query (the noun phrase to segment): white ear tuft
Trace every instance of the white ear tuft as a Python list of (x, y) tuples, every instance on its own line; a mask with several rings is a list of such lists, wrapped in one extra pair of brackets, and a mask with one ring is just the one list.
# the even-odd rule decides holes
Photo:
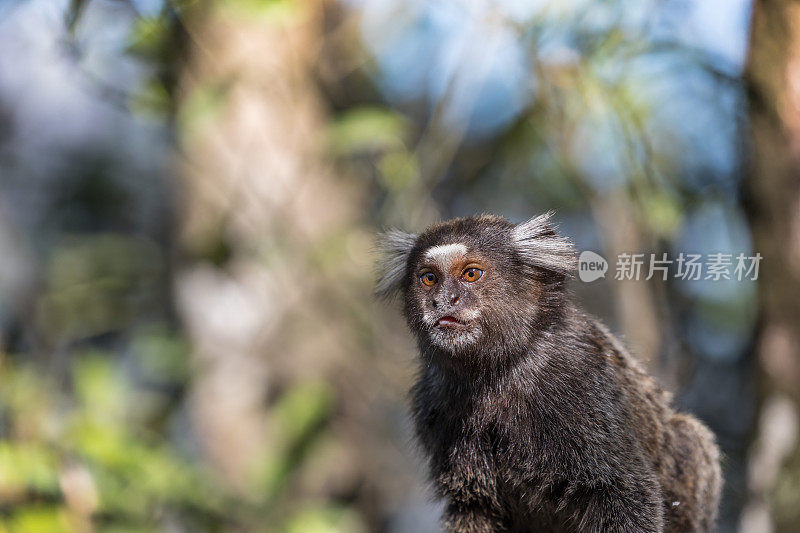
[(569, 239), (559, 236), (550, 222), (554, 212), (550, 211), (517, 225), (512, 231), (513, 240), (523, 260), (531, 265), (563, 275), (571, 275), (577, 266), (574, 246)]
[(377, 245), (377, 250), (380, 255), (378, 262), (378, 279), (376, 289), (376, 293), (379, 297), (388, 298), (392, 296), (401, 289), (407, 265), (409, 255), (418, 236), (395, 229), (391, 229), (379, 235)]

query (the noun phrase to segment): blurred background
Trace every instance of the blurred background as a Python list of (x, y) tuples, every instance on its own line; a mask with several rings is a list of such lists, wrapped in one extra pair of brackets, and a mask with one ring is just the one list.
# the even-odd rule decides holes
[(0, 0), (0, 532), (185, 531), (369, 532), (418, 533), (438, 531), (439, 506), (431, 499), (421, 459), (413, 444), (405, 397), (415, 372), (414, 347), (397, 306), (373, 301), (374, 233), (391, 225), (415, 232), (442, 218), (492, 211), (517, 221), (553, 208), (561, 230), (578, 245), (613, 260), (620, 253), (762, 253), (758, 281), (614, 281), (613, 271), (596, 283), (573, 283), (579, 302), (608, 323), (687, 408), (713, 428), (724, 452), (725, 487), (720, 532), (800, 532), (800, 301), (800, 4), (784, 0)]

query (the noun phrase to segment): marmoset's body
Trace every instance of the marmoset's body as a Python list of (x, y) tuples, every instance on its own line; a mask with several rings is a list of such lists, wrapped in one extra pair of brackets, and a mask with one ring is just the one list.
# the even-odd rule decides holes
[(564, 283), (576, 266), (571, 242), (555, 234), (546, 214), (518, 226), (493, 216), (458, 219), (434, 226), (419, 236), (394, 231), (383, 235), (384, 262), (378, 291), (386, 296), (400, 290), (404, 296), (404, 310), (410, 329), (417, 335), (421, 359), (419, 378), (412, 390), (412, 410), (419, 440), (427, 455), (435, 487), (446, 503), (446, 529), (467, 532), (509, 531), (654, 532), (703, 532), (713, 530), (721, 484), (718, 450), (711, 432), (693, 417), (673, 411), (668, 397), (602, 324), (582, 313), (571, 301)]

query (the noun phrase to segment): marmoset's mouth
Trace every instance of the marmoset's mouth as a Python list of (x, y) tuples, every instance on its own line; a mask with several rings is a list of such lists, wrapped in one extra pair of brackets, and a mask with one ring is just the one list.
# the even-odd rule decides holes
[(447, 315), (442, 317), (437, 321), (436, 326), (442, 328), (454, 328), (463, 327), (467, 325), (458, 319), (451, 315)]

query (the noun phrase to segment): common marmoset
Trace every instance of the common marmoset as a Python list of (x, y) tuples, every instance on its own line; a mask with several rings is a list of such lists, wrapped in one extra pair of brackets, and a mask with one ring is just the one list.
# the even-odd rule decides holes
[(547, 214), (516, 225), (500, 217), (487, 215), (456, 219), (433, 226), (419, 236), (393, 231), (381, 235), (382, 258), (378, 292), (383, 295), (402, 293), (407, 324), (417, 336), (421, 362), (418, 379), (411, 392), (413, 417), (417, 436), (428, 458), (433, 483), (445, 503), (445, 528), (457, 532), (518, 531), (645, 532), (705, 532), (713, 529), (721, 486), (719, 452), (712, 433), (694, 417), (673, 411), (670, 398), (602, 324), (584, 313), (572, 301), (565, 283), (577, 266), (572, 242), (556, 234)]

